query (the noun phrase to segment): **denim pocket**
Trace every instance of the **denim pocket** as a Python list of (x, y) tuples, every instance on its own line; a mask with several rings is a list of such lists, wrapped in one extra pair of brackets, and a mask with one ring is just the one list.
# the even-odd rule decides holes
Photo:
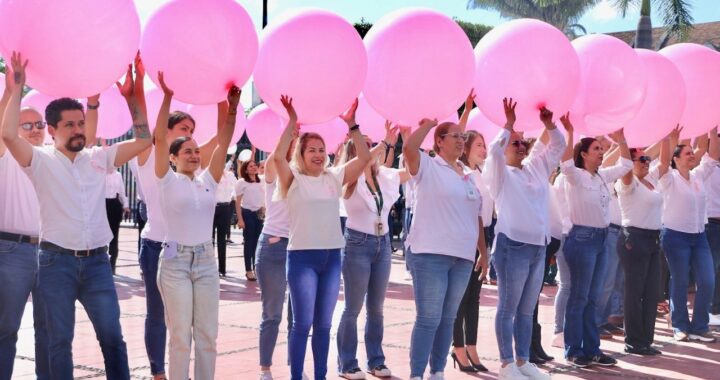
[(56, 258), (59, 253), (54, 252), (50, 251), (40, 251), (39, 256), (39, 266), (42, 267), (50, 267), (54, 262)]
[(570, 236), (573, 239), (580, 242), (583, 242), (591, 240), (594, 236), (594, 232), (587, 230), (572, 230)]
[(0, 254), (4, 253), (8, 253), (12, 252), (17, 248), (18, 244), (17, 242), (6, 241), (4, 240), (0, 240)]
[(363, 235), (351, 233), (347, 233), (345, 239), (346, 237), (346, 245), (349, 246), (362, 246), (364, 245), (367, 238), (367, 236), (363, 234)]

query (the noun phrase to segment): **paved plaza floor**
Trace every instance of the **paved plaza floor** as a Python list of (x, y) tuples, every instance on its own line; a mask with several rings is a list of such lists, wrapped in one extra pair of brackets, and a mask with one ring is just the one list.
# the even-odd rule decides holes
[[(650, 357), (624, 354), (622, 337), (602, 341), (601, 348), (619, 361), (618, 367), (578, 369), (565, 365), (561, 349), (551, 347), (553, 316), (553, 304), (556, 287), (546, 287), (541, 295), (539, 319), (543, 329), (543, 346), (556, 360), (540, 367), (550, 372), (555, 379), (720, 379), (720, 343), (707, 344), (675, 342), (665, 320), (657, 319), (655, 343), (664, 355)], [(245, 281), (241, 244), (230, 245), (228, 252), (228, 278), (220, 280), (220, 319), (216, 379), (258, 379), (258, 335), (261, 316), (260, 292), (256, 282)], [(115, 280), (120, 301), (122, 327), (128, 351), (132, 379), (152, 379), (145, 350), (143, 334), (145, 309), (145, 293), (140, 277), (137, 255), (137, 229), (122, 228), (117, 273)], [(408, 379), (410, 337), (415, 315), (411, 282), (405, 271), (402, 251), (397, 251), (393, 256), (392, 272), (385, 305), (385, 324), (384, 350), (387, 358), (386, 362), (395, 375), (394, 379)], [(489, 369), (489, 373), (465, 374), (453, 369), (450, 360), (445, 373), (445, 379), (496, 379), (500, 364), (494, 330), (495, 307), (497, 300), (497, 287), (490, 285), (482, 285), (478, 348), (482, 361)], [(102, 355), (90, 322), (81, 305), (77, 303), (75, 335), (73, 354), (76, 379), (101, 379), (105, 377)], [(30, 379), (34, 377), (34, 361), (32, 304), (28, 301), (19, 337), (18, 348), (13, 379)], [(284, 364), (287, 360), (287, 325), (283, 321), (275, 353), (273, 373), (277, 380), (289, 379), (289, 368)], [(336, 360), (335, 331), (344, 306), (342, 290), (335, 310), (329, 364), (329, 379), (338, 378), (334, 370)], [(358, 353), (360, 362), (364, 361), (362, 330), (365, 318), (361, 315)], [(305, 367), (312, 380), (312, 356), (309, 348)], [(232, 239), (239, 244), (242, 240), (241, 233), (234, 229)]]

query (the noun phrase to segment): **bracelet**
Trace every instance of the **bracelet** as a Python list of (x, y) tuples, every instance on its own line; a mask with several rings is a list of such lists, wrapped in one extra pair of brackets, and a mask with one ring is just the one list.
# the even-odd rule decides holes
[(228, 115), (237, 115), (237, 110), (234, 111), (230, 110), (228, 111)]
[(388, 151), (390, 149), (394, 147), (389, 143), (384, 140), (381, 140), (381, 141), (385, 146)]
[(358, 130), (359, 132), (359, 126), (360, 125), (357, 124), (353, 125), (353, 126), (349, 128), (349, 132), (352, 132)]
[(96, 105), (92, 105), (88, 103), (87, 106), (86, 104), (88, 110), (97, 110), (99, 108), (100, 104), (99, 101)]

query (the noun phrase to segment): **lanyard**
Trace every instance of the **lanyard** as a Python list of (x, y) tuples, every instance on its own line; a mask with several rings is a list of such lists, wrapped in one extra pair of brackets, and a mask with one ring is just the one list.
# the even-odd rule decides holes
[(380, 219), (382, 211), (384, 205), (384, 201), (382, 193), (376, 177), (373, 173), (372, 177), (373, 183), (377, 192), (374, 192), (366, 180), (366, 185), (374, 199), (377, 209), (378, 218)]

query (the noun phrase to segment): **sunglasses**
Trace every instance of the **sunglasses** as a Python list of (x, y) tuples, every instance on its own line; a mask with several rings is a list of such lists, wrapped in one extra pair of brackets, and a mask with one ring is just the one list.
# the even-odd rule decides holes
[(642, 163), (648, 163), (652, 161), (652, 158), (648, 156), (641, 156), (636, 159), (632, 161), (638, 161)]
[(42, 121), (39, 121), (35, 122), (29, 122), (20, 124), (20, 127), (25, 130), (28, 131), (32, 130), (33, 126), (37, 129), (40, 130), (44, 129), (46, 126), (46, 122)]
[(462, 139), (463, 141), (467, 141), (469, 137), (470, 136), (466, 133), (455, 132), (453, 133), (447, 133), (439, 135), (442, 137), (449, 136), (450, 136), (457, 139)]
[(517, 148), (519, 148), (521, 145), (525, 147), (527, 147), (530, 145), (526, 142), (521, 140), (517, 140), (513, 141), (509, 144)]

